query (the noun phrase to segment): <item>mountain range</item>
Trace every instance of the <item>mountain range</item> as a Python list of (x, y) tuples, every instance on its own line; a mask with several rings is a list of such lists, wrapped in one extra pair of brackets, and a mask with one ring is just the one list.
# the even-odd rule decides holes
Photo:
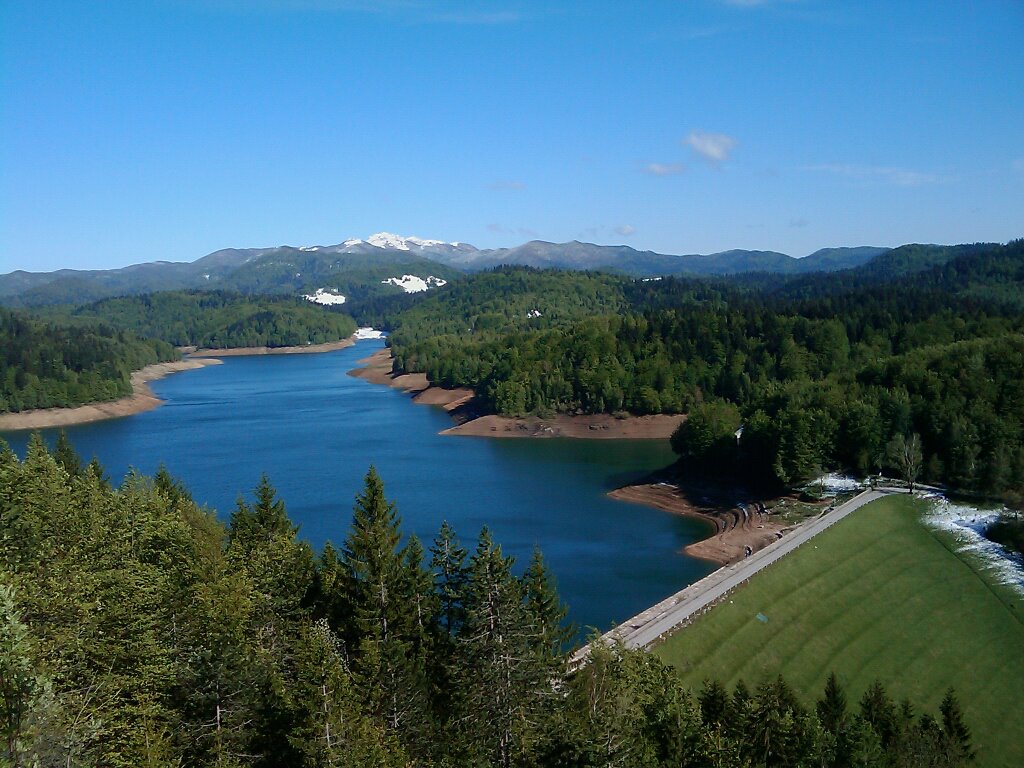
[(46, 273), (19, 271), (0, 276), (0, 303), (10, 306), (36, 306), (94, 301), (105, 297), (184, 289), (221, 289), (252, 293), (304, 293), (326, 288), (347, 296), (362, 297), (403, 291), (401, 277), (435, 278), (434, 283), (456, 279), (463, 273), (480, 271), (502, 265), (522, 265), (540, 268), (613, 271), (636, 277), (671, 275), (727, 275), (755, 272), (789, 275), (842, 270), (865, 264), (890, 249), (876, 247), (826, 248), (799, 259), (774, 251), (731, 250), (712, 254), (671, 255), (637, 250), (625, 245), (609, 246), (576, 241), (557, 243), (535, 240), (512, 248), (479, 249), (465, 242), (449, 242), (379, 233), (364, 239), (349, 239), (335, 245), (287, 246), (218, 250), (192, 262), (148, 262), (111, 270), (59, 270)]

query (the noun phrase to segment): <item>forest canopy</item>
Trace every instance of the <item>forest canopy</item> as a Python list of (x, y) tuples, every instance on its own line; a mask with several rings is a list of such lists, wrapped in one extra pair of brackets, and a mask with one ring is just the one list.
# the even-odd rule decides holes
[(801, 701), (781, 678), (727, 689), (711, 680), (698, 692), (684, 688), (675, 672), (644, 652), (596, 646), (584, 668), (570, 674), (566, 657), (574, 632), (539, 551), (522, 568), (483, 529), (469, 550), (444, 523), (430, 546), (402, 533), (398, 511), (372, 467), (355, 499), (347, 538), (316, 553), (302, 540), (267, 477), (259, 482), (251, 498), (240, 500), (226, 525), (193, 501), (186, 487), (162, 469), (152, 478), (135, 473), (113, 488), (96, 461), (84, 466), (64, 438), (51, 454), (37, 434), (22, 460), (0, 443), (0, 760), (11, 765), (367, 766), (691, 766), (961, 766), (971, 761), (974, 748), (956, 696), (950, 691), (935, 714), (894, 702), (880, 683), (849, 695), (833, 675), (817, 703)]
[(1019, 300), (1024, 293), (1024, 240), (1001, 246), (905, 246), (855, 271), (783, 279), (712, 281), (675, 278), (636, 281), (610, 275), (507, 268), (469, 278), (410, 307), (377, 317), (394, 330), (390, 339), (396, 370), (424, 373), (439, 386), (473, 388), (482, 409), (503, 415), (566, 413), (687, 413), (717, 401), (739, 415), (743, 437), (727, 448), (721, 441), (688, 444), (686, 427), (674, 442), (685, 461), (732, 467), (736, 461), (759, 477), (789, 486), (826, 469), (899, 471), (889, 444), (918, 435), (922, 453), (919, 477), (962, 489), (997, 494), (1024, 485), (1024, 400), (1019, 383), (1024, 375), (1024, 317)]
[(154, 363), (178, 359), (180, 355), (166, 342), (140, 338), (130, 331), (118, 330), (104, 324), (81, 326), (40, 321), (24, 314), (0, 308), (0, 413), (50, 407), (70, 407), (89, 402), (111, 400), (131, 394), (130, 372)]
[(92, 319), (145, 336), (161, 339), (177, 346), (194, 346), (203, 348), (268, 347), (299, 346), (337, 341), (348, 337), (357, 330), (351, 317), (299, 298), (276, 296), (249, 296), (223, 291), (173, 291), (107, 299), (73, 309), (69, 315), (76, 319)]

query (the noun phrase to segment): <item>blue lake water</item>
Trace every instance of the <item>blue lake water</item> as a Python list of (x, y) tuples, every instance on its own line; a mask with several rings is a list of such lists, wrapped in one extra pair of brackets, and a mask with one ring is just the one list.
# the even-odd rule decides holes
[[(673, 461), (667, 441), (594, 441), (559, 439), (496, 439), (437, 435), (452, 422), (442, 409), (414, 404), (407, 394), (346, 375), (361, 359), (384, 346), (374, 339), (335, 353), (225, 358), (224, 364), (174, 375), (150, 385), (166, 405), (144, 414), (66, 429), (83, 458), (98, 457), (115, 482), (132, 467), (151, 475), (161, 463), (187, 484), (195, 499), (228, 517), (239, 495), (248, 496), (265, 471), (306, 539), (318, 550), (327, 539), (340, 545), (350, 524), (353, 501), (369, 465), (374, 463), (384, 480), (387, 496), (396, 502), (405, 533), (415, 532), (428, 548), (442, 521), (447, 518), (471, 553), (481, 526), (488, 526), (505, 551), (524, 567), (535, 544), (540, 546), (577, 623), (606, 629), (709, 573), (714, 566), (679, 554), (682, 547), (707, 534), (701, 522), (606, 498), (605, 492)], [(7, 433), (2, 436), (23, 456), (28, 433)], [(56, 432), (45, 434), (52, 445)]]

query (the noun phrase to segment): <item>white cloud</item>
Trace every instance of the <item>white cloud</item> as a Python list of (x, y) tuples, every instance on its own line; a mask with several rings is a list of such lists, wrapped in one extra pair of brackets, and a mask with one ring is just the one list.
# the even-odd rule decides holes
[(803, 171), (822, 172), (864, 181), (877, 181), (898, 186), (913, 187), (939, 183), (947, 180), (943, 177), (935, 174), (897, 167), (879, 166), (869, 166), (854, 164), (821, 164), (803, 167)]
[(633, 235), (636, 231), (635, 227), (628, 224), (624, 224), (619, 226), (614, 229), (615, 233), (621, 236), (627, 237)]
[(659, 176), (668, 176), (682, 174), (685, 170), (685, 166), (680, 163), (650, 163), (642, 168), (642, 172), (650, 175)]
[(689, 135), (683, 140), (696, 154), (712, 164), (719, 164), (728, 160), (737, 143), (735, 138), (725, 134), (704, 132), (705, 131), (692, 131)]

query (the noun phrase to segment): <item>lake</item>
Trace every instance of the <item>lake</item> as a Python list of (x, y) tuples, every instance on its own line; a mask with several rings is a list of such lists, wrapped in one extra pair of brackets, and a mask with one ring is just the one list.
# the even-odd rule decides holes
[[(604, 493), (673, 461), (667, 441), (594, 441), (563, 439), (500, 439), (437, 435), (452, 422), (442, 409), (414, 404), (408, 394), (346, 375), (363, 358), (384, 346), (381, 340), (367, 340), (333, 353), (224, 358), (224, 364), (178, 374), (151, 384), (153, 391), (167, 403), (158, 409), (130, 417), (67, 428), (68, 436), (85, 460), (97, 456), (113, 480), (117, 481), (132, 467), (151, 475), (162, 463), (189, 487), (195, 499), (228, 518), (240, 494), (249, 498), (262, 472), (267, 473), (304, 538), (318, 550), (327, 539), (340, 546), (350, 523), (354, 498), (371, 463), (384, 479), (387, 497), (395, 501), (406, 533), (416, 532), (427, 549), (445, 518), (453, 525), (463, 545), (472, 553), (481, 526), (488, 526), (506, 554), (515, 555), (519, 569), (526, 566), (534, 545), (539, 545), (577, 624), (606, 629), (713, 571), (713, 565), (681, 555), (681, 548), (707, 534), (702, 522), (607, 498)], [(2, 435), (23, 456), (28, 432)], [(51, 446), (57, 433), (45, 431)]]

